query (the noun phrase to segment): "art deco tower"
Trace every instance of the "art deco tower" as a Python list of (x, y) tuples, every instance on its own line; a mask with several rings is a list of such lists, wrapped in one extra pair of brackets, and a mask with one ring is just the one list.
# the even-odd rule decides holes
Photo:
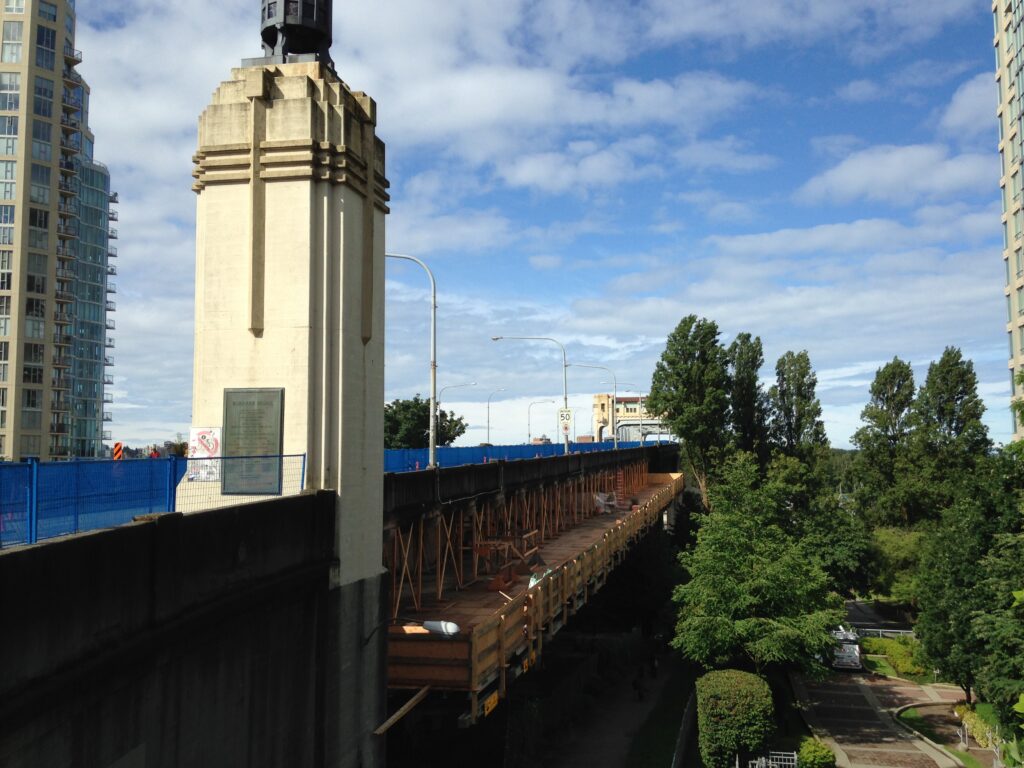
[(104, 411), (105, 385), (112, 383), (110, 374), (113, 321), (107, 315), (114, 310), (111, 257), (117, 254), (109, 242), (117, 236), (109, 223), (116, 219), (107, 168), (93, 159), (93, 136), (88, 127), (89, 87), (75, 69), (83, 57), (75, 47), (75, 0), (3, 0), (0, 63), (0, 459), (13, 460), (36, 457), (43, 460), (103, 456), (104, 423), (111, 417)]

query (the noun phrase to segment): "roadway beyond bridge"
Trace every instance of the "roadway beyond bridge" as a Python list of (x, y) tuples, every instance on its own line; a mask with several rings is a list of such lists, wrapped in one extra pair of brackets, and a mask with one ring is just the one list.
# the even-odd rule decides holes
[[(125, 526), (0, 551), (0, 766), (66, 765), (129, 768), (152, 766), (383, 766), (385, 732), (401, 711), (387, 713), (385, 689), (414, 690), (411, 703), (434, 696), (463, 696), (463, 722), (468, 725), (489, 713), (543, 652), (544, 645), (598, 589), (629, 547), (654, 525), (682, 488), (675, 445), (631, 450), (386, 475), (380, 600), (336, 589), (336, 537), (345, 508), (330, 491), (188, 514), (151, 515)], [(415, 623), (430, 619), (459, 624), (455, 638), (434, 638)]]

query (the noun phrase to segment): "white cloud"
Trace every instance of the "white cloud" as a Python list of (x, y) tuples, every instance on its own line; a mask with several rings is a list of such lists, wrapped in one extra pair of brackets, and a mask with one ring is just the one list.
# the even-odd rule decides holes
[(857, 200), (889, 203), (900, 206), (912, 205), (922, 200), (940, 200), (966, 193), (986, 192), (993, 188), (993, 180), (998, 178), (998, 164), (993, 154), (967, 153), (950, 156), (948, 149), (940, 144), (920, 144), (904, 146), (883, 145), (867, 148), (851, 155), (832, 168), (808, 181), (796, 194), (798, 200), (807, 203), (830, 201), (845, 203)]
[(769, 169), (778, 165), (778, 159), (768, 154), (747, 152), (745, 143), (733, 136), (727, 136), (717, 139), (699, 140), (688, 143), (675, 151), (673, 155), (682, 167), (698, 171), (710, 171), (714, 170), (735, 173), (745, 173)]
[(841, 100), (857, 103), (862, 103), (876, 100), (882, 97), (885, 92), (881, 86), (872, 80), (860, 79), (848, 83), (838, 89), (836, 93)]
[(940, 129), (946, 134), (962, 140), (967, 140), (983, 137), (992, 147), (996, 146), (996, 121), (994, 116), (997, 104), (998, 93), (991, 74), (983, 72), (975, 76), (961, 85), (954, 94), (939, 123)]

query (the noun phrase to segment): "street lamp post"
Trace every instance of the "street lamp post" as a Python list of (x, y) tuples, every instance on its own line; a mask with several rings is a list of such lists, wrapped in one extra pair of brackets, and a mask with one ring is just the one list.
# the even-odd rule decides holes
[(437, 304), (435, 279), (430, 269), (421, 259), (407, 255), (386, 253), (386, 257), (414, 262), (424, 269), (429, 278), (431, 290), (430, 350), (430, 403), (428, 467), (436, 467), (437, 414), (436, 410), (437, 406), (436, 374), (437, 370), (436, 319)]
[(528, 438), (527, 445), (532, 444), (531, 417), (531, 410), (534, 404), (552, 404), (556, 402), (553, 400), (540, 400), (531, 402), (528, 406)]
[[(561, 350), (563, 360), (562, 365), (563, 391), (563, 408), (568, 410), (567, 389), (567, 368), (568, 366), (566, 352), (564, 345), (555, 339), (549, 337), (503, 336), (494, 336), (491, 341), (499, 341), (504, 339), (519, 340), (535, 340), (548, 341), (558, 345)], [(568, 432), (564, 434), (564, 452), (567, 456), (570, 452), (570, 445)]]
[(590, 364), (574, 363), (573, 366), (582, 367), (606, 371), (611, 376), (613, 385), (613, 397), (611, 405), (611, 429), (613, 436), (613, 449), (618, 450), (617, 422), (616, 413), (617, 387), (617, 380), (614, 372), (608, 367)]
[(490, 436), (490, 406), (492, 397), (499, 392), (505, 391), (505, 388), (499, 388), (488, 396), (487, 403), (487, 430), (486, 432), (487, 436), (486, 441), (489, 445), (491, 443)]

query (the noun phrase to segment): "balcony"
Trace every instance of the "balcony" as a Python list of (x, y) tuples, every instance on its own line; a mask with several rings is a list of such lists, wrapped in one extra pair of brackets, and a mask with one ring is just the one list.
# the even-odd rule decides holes
[(116, 247), (108, 244), (108, 248), (107, 253), (108, 258), (116, 258), (118, 254), (118, 251)]
[(53, 336), (53, 343), (58, 346), (69, 346), (73, 343), (74, 339), (73, 335), (69, 333), (56, 332)]
[(59, 221), (56, 229), (58, 237), (69, 239), (78, 237), (79, 231), (77, 224), (69, 221)]
[(52, 364), (54, 368), (70, 368), (72, 361), (72, 357), (68, 354), (54, 354)]
[(79, 185), (76, 179), (61, 177), (58, 182), (58, 191), (63, 195), (77, 195), (79, 191)]
[(112, 422), (112, 413), (107, 411), (103, 411), (102, 416), (102, 422)]
[(112, 282), (108, 280), (106, 283), (105, 289), (106, 293), (111, 294), (116, 294), (117, 290), (116, 283)]
[(102, 378), (103, 385), (113, 385), (114, 381), (113, 380), (113, 376), (110, 374), (104, 374)]
[(81, 75), (66, 65), (63, 69), (62, 76), (65, 81), (74, 84), (75, 86), (82, 85), (83, 81)]
[(70, 244), (66, 243), (59, 243), (56, 248), (56, 254), (58, 258), (72, 260), (77, 259), (77, 249)]
[(119, 204), (119, 199), (117, 192), (111, 192), (108, 197), (108, 202), (111, 204)]
[(61, 172), (74, 175), (77, 174), (76, 164), (68, 158), (61, 157), (58, 164)]
[(118, 211), (111, 209), (108, 212), (108, 221), (118, 221)]
[(115, 321), (111, 318), (107, 318), (105, 321), (105, 328), (108, 330), (114, 330), (116, 329), (115, 325)]
[(68, 133), (77, 132), (81, 130), (81, 120), (67, 113), (63, 113), (60, 120), (61, 128)]
[(102, 397), (102, 402), (107, 404), (111, 404), (114, 402), (114, 398), (112, 394), (105, 392)]
[(65, 91), (62, 97), (62, 107), (69, 112), (74, 112), (82, 110), (83, 104), (82, 99)]
[(108, 231), (108, 238), (111, 239), (117, 239), (118, 237), (118, 233), (116, 229), (112, 228), (111, 227)]
[(115, 340), (109, 337), (105, 339), (104, 347), (111, 349), (115, 347)]
[(116, 311), (116, 303), (108, 299), (105, 303), (105, 308), (107, 312), (111, 312)]
[(62, 435), (67, 434), (69, 430), (69, 426), (65, 423), (50, 423), (50, 434), (57, 435)]
[(65, 62), (71, 66), (75, 66), (83, 61), (81, 50), (74, 49), (71, 45), (64, 45), (63, 52)]
[(68, 446), (60, 445), (50, 445), (49, 454), (51, 458), (70, 458), (70, 449)]
[(58, 210), (60, 214), (75, 217), (79, 217), (79, 207), (72, 197), (68, 202), (61, 201), (58, 205)]
[(52, 388), (59, 390), (70, 390), (70, 377), (67, 376), (61, 373), (54, 373), (51, 380)]
[(66, 289), (58, 288), (55, 292), (55, 298), (58, 303), (69, 303), (74, 301), (75, 299), (74, 293)]
[(70, 313), (63, 311), (58, 311), (54, 313), (54, 322), (58, 324), (65, 325), (73, 323), (74, 319)]
[(76, 270), (70, 267), (58, 266), (55, 271), (56, 278), (59, 280), (73, 280), (76, 276)]
[(71, 411), (71, 403), (67, 398), (56, 397), (51, 400), (50, 406), (51, 413), (63, 413)]
[(112, 431), (105, 430), (101, 432), (101, 439), (107, 441), (112, 440)]
[(109, 276), (117, 276), (117, 270), (116, 266), (112, 265), (106, 265), (106, 274)]
[(109, 367), (114, 366), (114, 358), (111, 356), (104, 356), (103, 361), (105, 367)]

